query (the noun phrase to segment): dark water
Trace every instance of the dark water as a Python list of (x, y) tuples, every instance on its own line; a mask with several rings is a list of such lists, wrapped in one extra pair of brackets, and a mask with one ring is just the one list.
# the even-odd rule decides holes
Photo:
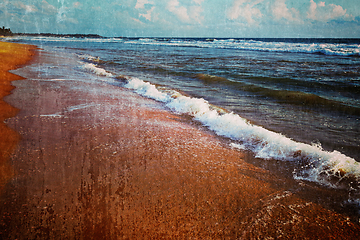
[[(334, 186), (345, 179), (347, 188), (358, 189), (360, 182), (360, 132), (360, 39), (184, 39), (152, 38), (112, 39), (36, 38), (23, 37), (13, 40), (22, 42), (35, 44), (44, 49), (74, 54), (79, 60), (79, 70), (92, 72), (104, 78), (114, 79), (121, 74), (129, 82), (127, 87), (145, 96), (159, 100), (172, 110), (182, 113), (188, 113), (219, 135), (232, 139), (236, 148), (253, 150), (258, 158), (281, 160), (298, 163), (299, 167), (291, 171), (295, 178), (307, 180), (323, 184), (331, 178), (336, 178)], [(219, 107), (234, 114), (219, 114), (212, 118), (207, 109), (209, 105)], [(172, 98), (168, 94), (170, 90), (190, 98)], [(135, 78), (138, 82), (131, 83)]]

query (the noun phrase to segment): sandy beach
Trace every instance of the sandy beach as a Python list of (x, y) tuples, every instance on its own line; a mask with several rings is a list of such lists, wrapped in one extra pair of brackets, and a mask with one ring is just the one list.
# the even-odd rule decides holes
[(15, 44), (2, 42), (0, 40), (0, 112), (0, 185), (0, 194), (3, 189), (3, 187), (9, 178), (13, 175), (13, 171), (8, 161), (11, 153), (19, 140), (19, 136), (18, 133), (9, 128), (4, 124), (4, 120), (17, 114), (18, 110), (4, 101), (3, 98), (11, 93), (14, 88), (10, 81), (23, 79), (23, 78), (8, 71), (19, 67), (30, 61), (34, 53), (35, 46)]
[[(329, 209), (325, 204), (319, 204), (296, 192), (295, 182), (248, 163), (246, 154), (231, 148), (224, 140), (182, 115), (177, 115), (168, 111), (158, 102), (144, 98), (128, 90), (103, 82), (82, 82), (75, 79), (47, 79), (39, 72), (20, 70), (22, 78), (6, 72), (28, 61), (33, 47), (21, 45), (29, 55), (22, 61), (7, 66), (1, 63), (1, 93), (5, 96), (12, 92), (1, 105), (1, 143), (1, 182), (3, 189), (0, 199), (0, 239), (357, 239), (360, 235), (360, 226), (346, 216)], [(35, 57), (36, 64), (48, 61), (57, 61), (55, 56), (45, 52)], [(9, 62), (15, 58), (16, 50), (10, 50), (2, 61)], [(0, 55), (7, 45), (0, 42)], [(18, 80), (11, 83), (17, 88), (9, 87), (9, 81)]]

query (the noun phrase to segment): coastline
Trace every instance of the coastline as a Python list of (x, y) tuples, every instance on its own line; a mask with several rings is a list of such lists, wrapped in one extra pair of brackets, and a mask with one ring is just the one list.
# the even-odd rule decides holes
[(19, 109), (16, 108), (7, 103), (3, 98), (9, 95), (14, 88), (14, 87), (10, 82), (23, 79), (22, 77), (11, 73), (8, 71), (16, 69), (28, 63), (32, 60), (36, 46), (12, 43), (4, 42), (0, 41), (0, 113), (0, 136), (1, 134), (0, 143), (0, 195), (4, 186), (14, 173), (8, 161), (11, 154), (15, 148), (17, 143), (20, 139), (19, 134), (5, 125), (4, 120), (8, 118), (13, 117), (18, 113)]
[[(299, 239), (359, 237), (360, 226), (341, 215), (300, 197), (290, 189), (287, 180), (245, 162), (244, 154), (225, 145), (218, 137), (194, 124), (190, 124), (185, 117), (176, 115), (162, 109), (159, 103), (139, 96), (129, 91), (105, 83), (91, 82), (81, 82), (69, 79), (35, 79), (39, 74), (23, 70), (21, 74), (29, 79), (14, 83), (17, 88), (8, 99), (13, 105), (22, 110), (17, 116), (8, 120), (8, 125), (20, 132), (22, 139), (11, 158), (17, 175), (10, 181), (0, 201), (1, 211), (0, 234), (9, 238), (78, 238), (82, 239), (151, 238), (205, 238), (209, 239), (278, 237)], [(48, 54), (46, 61), (56, 61), (56, 57)], [(43, 56), (39, 61), (45, 61)]]

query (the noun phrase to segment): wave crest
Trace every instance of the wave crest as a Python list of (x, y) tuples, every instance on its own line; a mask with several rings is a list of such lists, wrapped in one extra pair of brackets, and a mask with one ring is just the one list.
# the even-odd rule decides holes
[(319, 145), (310, 145), (297, 142), (281, 134), (273, 132), (262, 127), (251, 124), (245, 119), (234, 113), (223, 112), (219, 111), (204, 99), (185, 96), (178, 93), (173, 97), (159, 90), (153, 85), (136, 78), (129, 77), (124, 87), (132, 89), (139, 94), (165, 103), (168, 108), (177, 113), (184, 114), (188, 114), (217, 134), (217, 135), (229, 138), (233, 140), (232, 146), (241, 149), (245, 149), (253, 151), (258, 158), (269, 159), (294, 162), (297, 167), (293, 172), (295, 179), (303, 179), (336, 188), (350, 187), (360, 189), (360, 164), (353, 159), (337, 151), (330, 152), (323, 150)]

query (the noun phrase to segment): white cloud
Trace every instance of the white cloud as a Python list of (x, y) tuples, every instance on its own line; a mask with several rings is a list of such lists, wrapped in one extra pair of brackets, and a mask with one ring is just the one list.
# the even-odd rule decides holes
[(307, 16), (308, 16), (309, 19), (314, 19), (315, 21), (316, 17), (316, 14), (317, 4), (312, 0), (310, 0), (310, 5)]
[(300, 20), (300, 15), (299, 11), (294, 8), (289, 9), (286, 4), (286, 0), (275, 0), (275, 1), (272, 7), (272, 13), (275, 19), (278, 20), (282, 19), (282, 18), (288, 21), (295, 22), (302, 22), (301, 18)]
[(35, 6), (27, 5), (25, 7), (26, 13), (37, 12), (37, 10)]
[(230, 20), (234, 20), (239, 18), (243, 18), (248, 22), (246, 23), (252, 24), (256, 22), (254, 18), (260, 18), (263, 16), (260, 10), (256, 7), (254, 7), (265, 0), (254, 0), (256, 1), (248, 0), (235, 0), (232, 7), (230, 9), (228, 13), (228, 17)]
[(153, 20), (152, 19), (152, 13), (155, 9), (155, 6), (154, 6), (149, 10), (148, 9), (147, 13), (141, 14), (138, 15), (141, 17), (143, 17), (149, 21)]
[(18, 1), (14, 3), (13, 2), (13, 6), (17, 7), (23, 10), (25, 10), (25, 14), (36, 12), (38, 11), (36, 7), (33, 5), (26, 5)]
[(354, 18), (350, 15), (346, 14), (347, 10), (342, 7), (343, 6), (332, 4), (326, 5), (326, 3), (324, 2), (316, 3), (312, 0), (310, 0), (310, 4), (309, 9), (307, 13), (307, 17), (312, 20), (315, 20), (325, 22), (343, 17), (345, 19), (349, 19)]
[(184, 22), (189, 22), (190, 20), (190, 18), (187, 12), (187, 10), (184, 6), (180, 6), (178, 0), (170, 0), (168, 3), (167, 7), (169, 11), (175, 14), (178, 18)]
[(130, 17), (130, 18), (132, 21), (141, 25), (143, 25), (145, 24), (138, 19)]
[(192, 1), (199, 5), (201, 5), (204, 0), (194, 0)]
[(43, 13), (48, 14), (54, 14), (57, 10), (54, 6), (48, 3), (47, 1), (43, 0), (41, 4), (41, 8)]
[(135, 6), (135, 9), (141, 9), (145, 8), (145, 4), (149, 4), (152, 3), (148, 0), (137, 0), (137, 2)]
[(82, 5), (82, 3), (78, 2), (74, 2), (73, 5), (74, 8), (80, 8)]
[(181, 6), (178, 0), (170, 0), (167, 5), (167, 9), (174, 14), (183, 22), (187, 23), (196, 22), (201, 24), (203, 18), (202, 14), (203, 10), (201, 4), (204, 0), (193, 0), (193, 2), (197, 5), (188, 5), (187, 8), (183, 6)]
[[(341, 6), (333, 4), (328, 5), (332, 8), (332, 14), (330, 16), (331, 18), (335, 18), (345, 15), (347, 10), (342, 8)], [(325, 8), (325, 5), (324, 6)]]

